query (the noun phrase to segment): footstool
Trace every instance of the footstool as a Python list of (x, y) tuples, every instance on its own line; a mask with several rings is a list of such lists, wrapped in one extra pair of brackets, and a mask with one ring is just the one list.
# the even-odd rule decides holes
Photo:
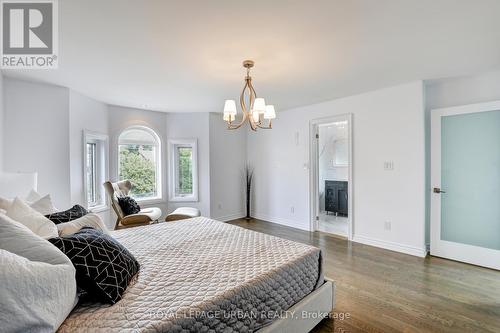
[(166, 222), (192, 218), (201, 216), (200, 210), (196, 208), (188, 207), (180, 207), (176, 209), (172, 212), (173, 213), (168, 214), (165, 219)]

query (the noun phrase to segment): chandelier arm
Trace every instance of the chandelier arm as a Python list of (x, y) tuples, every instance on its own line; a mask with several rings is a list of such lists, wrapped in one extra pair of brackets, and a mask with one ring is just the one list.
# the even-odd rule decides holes
[(272, 129), (272, 122), (270, 118), (268, 125), (266, 126), (260, 125), (262, 124), (256, 125), (259, 127), (257, 128), (266, 129)]
[(234, 124), (233, 125), (231, 121), (226, 122), (228, 123), (228, 129), (232, 130), (240, 128), (245, 122), (248, 117), (248, 114), (246, 110), (246, 107), (244, 99), (244, 94), (248, 84), (247, 80), (242, 90), (240, 97), (240, 104), (242, 111), (242, 119), (238, 124)]
[(252, 114), (251, 115), (253, 106), (256, 96), (255, 90), (253, 88), (251, 81), (251, 77), (247, 76), (246, 81), (246, 87), (248, 88), (249, 100), (249, 110), (247, 110), (247, 116), (249, 120), (250, 126), (253, 131), (257, 131), (257, 124), (254, 120)]
[(257, 95), (253, 86), (251, 82), (251, 77), (248, 81), (248, 85), (250, 100), (250, 109), (248, 112), (248, 116), (250, 124), (252, 130), (256, 131), (260, 123), (260, 114), (259, 117), (259, 121), (257, 122), (253, 119), (252, 110), (254, 102), (257, 97)]

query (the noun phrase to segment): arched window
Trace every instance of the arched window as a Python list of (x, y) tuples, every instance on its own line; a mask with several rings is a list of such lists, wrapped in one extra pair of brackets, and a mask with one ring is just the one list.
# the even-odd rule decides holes
[(142, 126), (135, 126), (126, 129), (121, 133), (118, 140), (119, 161), (119, 180), (129, 179), (133, 185), (131, 196), (138, 200), (153, 199), (157, 199), (161, 198), (161, 168), (160, 164), (161, 158), (161, 143), (159, 137), (152, 129)]

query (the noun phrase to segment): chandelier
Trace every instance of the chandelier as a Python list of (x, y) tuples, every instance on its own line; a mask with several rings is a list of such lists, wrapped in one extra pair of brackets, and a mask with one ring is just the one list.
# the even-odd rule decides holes
[(233, 124), (236, 118), (237, 110), (235, 100), (225, 100), (223, 120), (227, 122), (228, 128), (232, 130), (240, 128), (248, 120), (251, 129), (255, 131), (259, 128), (264, 129), (272, 129), (272, 119), (276, 118), (275, 110), (273, 105), (266, 105), (264, 98), (258, 98), (252, 84), (252, 79), (250, 75), (250, 69), (254, 66), (254, 62), (251, 60), (246, 60), (243, 62), (243, 66), (247, 71), (244, 87), (240, 96), (240, 104), (243, 116), (241, 122)]

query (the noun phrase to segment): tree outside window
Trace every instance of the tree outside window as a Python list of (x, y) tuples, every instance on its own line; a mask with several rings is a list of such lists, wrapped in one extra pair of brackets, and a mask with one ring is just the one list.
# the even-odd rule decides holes
[(130, 180), (133, 185), (130, 194), (137, 199), (142, 199), (159, 197), (160, 176), (158, 172), (159, 168), (159, 142), (150, 129), (137, 128), (133, 128), (124, 131), (120, 136), (119, 141), (119, 180)]

